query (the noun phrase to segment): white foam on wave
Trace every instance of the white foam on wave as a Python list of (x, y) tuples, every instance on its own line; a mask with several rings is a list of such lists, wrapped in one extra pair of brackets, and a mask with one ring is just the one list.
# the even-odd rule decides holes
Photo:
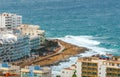
[(80, 47), (85, 47), (91, 50), (89, 52), (91, 53), (92, 51), (92, 53), (105, 54), (109, 51), (113, 51), (111, 49), (107, 49), (102, 47), (99, 47), (100, 42), (92, 39), (94, 39), (94, 37), (90, 36), (69, 36), (71, 35), (61, 38), (57, 38), (63, 41), (71, 44), (76, 45)]
[[(93, 39), (95, 38), (92, 36), (73, 36), (67, 35), (69, 36), (66, 36), (62, 38), (56, 38), (62, 40), (63, 41), (77, 46), (81, 47), (85, 47), (89, 49), (89, 51), (87, 51), (84, 53), (79, 54), (79, 56), (83, 57), (90, 56), (97, 54), (105, 54), (109, 52), (110, 51), (114, 51), (112, 49), (108, 49), (101, 47), (99, 47), (100, 42)], [(78, 57), (71, 57), (69, 62), (63, 62), (58, 65), (59, 66), (54, 66), (52, 67), (53, 71), (53, 75), (56, 71), (59, 72), (60, 72), (61, 69), (66, 67), (67, 65), (68, 67), (72, 64), (75, 63)]]
[(90, 36), (69, 36), (71, 35), (67, 36), (64, 38), (59, 38), (62, 40), (69, 43), (79, 46), (85, 46), (88, 45), (86, 46), (93, 45), (99, 45), (100, 43), (100, 42), (92, 40), (90, 40), (94, 37)]

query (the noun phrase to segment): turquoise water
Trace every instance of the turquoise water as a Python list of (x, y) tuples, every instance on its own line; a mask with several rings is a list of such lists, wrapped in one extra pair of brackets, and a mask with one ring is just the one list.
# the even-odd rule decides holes
[(49, 37), (64, 37), (68, 35), (71, 35), (75, 37), (78, 36), (92, 36), (92, 40), (95, 40), (100, 42), (100, 44), (96, 46), (102, 47), (108, 49), (112, 49), (113, 51), (112, 53), (115, 55), (120, 55), (119, 51), (120, 49), (120, 1), (118, 0), (76, 0), (0, 0), (0, 13), (5, 12), (15, 13), (19, 14), (23, 16), (23, 23), (33, 24), (37, 24), (41, 26), (42, 29), (46, 30), (46, 36)]

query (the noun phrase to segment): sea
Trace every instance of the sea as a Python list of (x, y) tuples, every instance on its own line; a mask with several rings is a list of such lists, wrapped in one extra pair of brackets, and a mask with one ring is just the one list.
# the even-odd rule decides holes
[[(7, 12), (11, 13), (15, 13), (23, 16), (23, 23), (27, 24), (31, 24), (40, 25), (40, 28), (46, 31), (46, 38), (57, 38), (69, 43), (79, 46), (85, 47), (90, 49), (91, 50), (84, 52), (86, 53), (79, 54), (79, 56), (90, 56), (94, 54), (104, 54), (109, 53), (118, 56), (120, 56), (120, 10), (120, 0), (0, 0), (0, 13)], [(71, 57), (69, 62), (62, 62), (58, 65), (52, 67), (54, 72), (60, 72), (60, 69), (65, 68), (63, 67), (69, 66), (76, 61), (78, 57), (77, 56), (75, 57)]]

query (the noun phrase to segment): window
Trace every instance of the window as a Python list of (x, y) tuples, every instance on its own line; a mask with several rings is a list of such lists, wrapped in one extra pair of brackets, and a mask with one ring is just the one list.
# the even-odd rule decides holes
[(98, 69), (101, 70), (101, 68)]
[(114, 63), (112, 63), (112, 66), (114, 66)]

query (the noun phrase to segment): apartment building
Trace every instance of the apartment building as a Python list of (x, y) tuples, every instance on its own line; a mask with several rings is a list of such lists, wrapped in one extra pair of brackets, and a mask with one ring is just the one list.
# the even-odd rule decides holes
[(21, 32), (22, 35), (29, 35), (30, 41), (30, 48), (33, 49), (38, 49), (42, 43), (43, 44), (45, 42), (45, 38), (44, 34), (45, 36), (45, 31), (44, 30), (40, 30), (40, 26), (36, 25), (28, 25), (24, 24), (18, 27), (18, 28)]
[(0, 76), (3, 77), (20, 77), (20, 67), (19, 66), (15, 66), (7, 63), (0, 63), (0, 72), (1, 72)]
[(15, 14), (7, 13), (3, 13), (1, 14), (0, 15), (0, 61), (3, 62), (12, 62), (20, 59), (23, 58), (30, 56), (30, 51), (35, 49), (39, 49), (41, 44), (44, 44), (45, 40), (44, 34), (45, 36), (45, 32), (44, 30), (40, 30), (40, 26), (36, 25), (29, 25), (23, 24), (22, 26), (22, 16)]
[(22, 16), (10, 13), (3, 13), (1, 14), (0, 15), (0, 28), (7, 27), (8, 29), (12, 29), (16, 27), (21, 25), (22, 23)]
[(116, 57), (106, 56), (101, 55), (103, 56), (91, 57), (89, 57), (79, 58), (77, 62), (76, 67), (77, 67), (76, 70), (77, 77), (120, 77), (120, 57)]
[(51, 69), (49, 67), (45, 67), (35, 66), (30, 66), (28, 67), (22, 68), (21, 71), (21, 77), (51, 77)]
[(22, 58), (30, 55), (30, 50), (29, 41), (29, 37), (25, 35), (25, 36), (20, 34), (18, 30), (6, 30), (2, 29), (4, 30), (0, 31), (0, 61), (3, 62), (12, 62), (18, 60)]
[(6, 63), (0, 63), (0, 77), (51, 77), (51, 68), (47, 67), (33, 66), (27, 66), (23, 68), (20, 68), (20, 66), (17, 66)]
[(93, 59), (89, 58), (80, 58), (77, 62), (76, 66), (77, 66), (76, 70), (77, 72), (77, 76), (80, 77), (98, 77), (98, 61), (97, 60), (95, 61), (90, 61)]

